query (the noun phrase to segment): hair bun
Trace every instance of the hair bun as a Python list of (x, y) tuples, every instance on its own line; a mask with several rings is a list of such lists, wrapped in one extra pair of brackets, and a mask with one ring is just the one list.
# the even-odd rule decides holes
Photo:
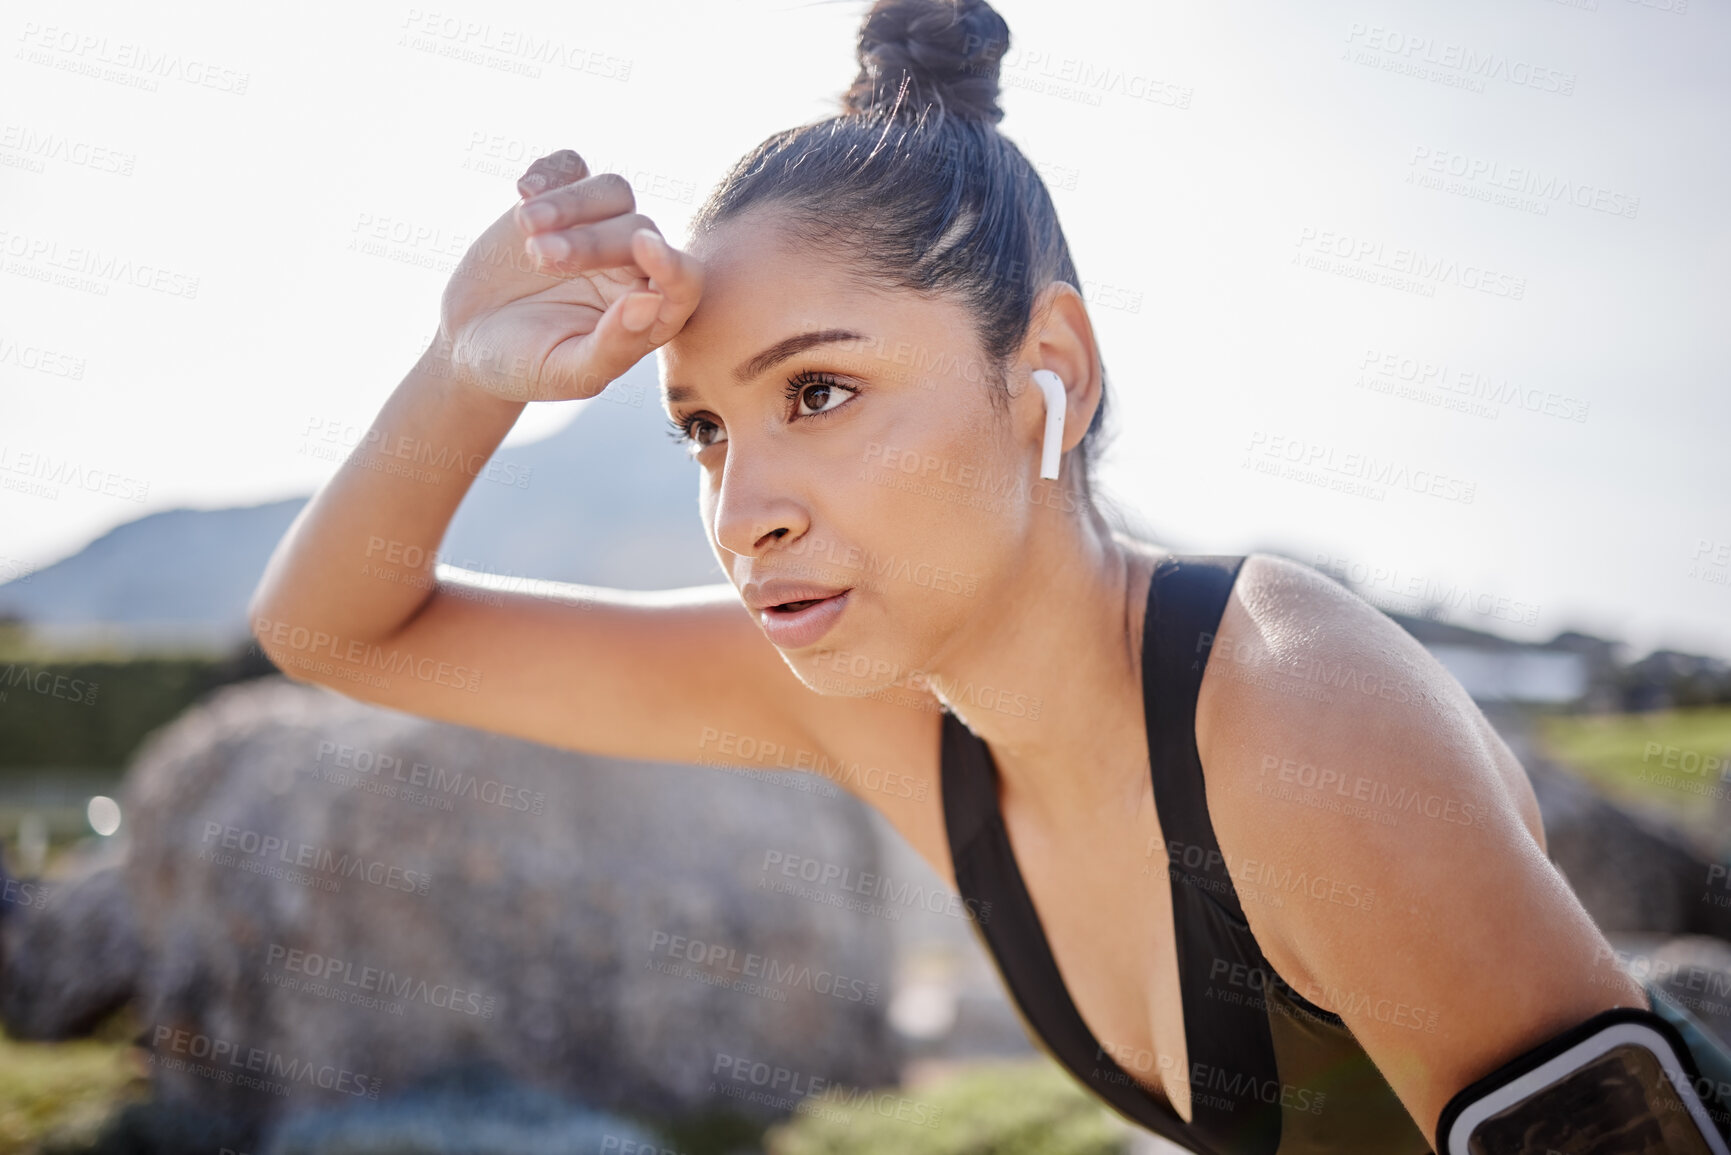
[(901, 97), (901, 107), (913, 114), (936, 102), (949, 114), (996, 124), (1004, 116), (997, 104), (1000, 62), (1010, 42), (1007, 22), (984, 0), (876, 0), (862, 23), (858, 48), (860, 73), (841, 100), (845, 114), (885, 112), (895, 106), (905, 76), (908, 92)]

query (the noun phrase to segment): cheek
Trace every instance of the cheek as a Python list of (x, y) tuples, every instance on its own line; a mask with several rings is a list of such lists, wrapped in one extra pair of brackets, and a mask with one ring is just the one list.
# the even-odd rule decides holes
[(851, 488), (855, 496), (848, 519), (860, 542), (869, 542), (879, 571), (873, 584), (913, 618), (934, 621), (970, 613), (972, 600), (1000, 567), (1009, 563), (1025, 503), (1012, 464), (1000, 457), (995, 438), (959, 431), (947, 435), (887, 440), (872, 447)]

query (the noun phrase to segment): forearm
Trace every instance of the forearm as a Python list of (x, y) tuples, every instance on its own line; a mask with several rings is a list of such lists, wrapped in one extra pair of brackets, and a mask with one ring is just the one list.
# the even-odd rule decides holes
[(390, 395), (364, 438), (297, 517), (270, 558), (249, 607), (250, 624), (262, 647), (297, 646), (295, 630), (320, 631), (340, 646), (386, 638), (415, 616), (432, 594), (433, 559), (460, 502), (512, 426), (526, 403), (502, 400), (451, 378), (430, 347)]

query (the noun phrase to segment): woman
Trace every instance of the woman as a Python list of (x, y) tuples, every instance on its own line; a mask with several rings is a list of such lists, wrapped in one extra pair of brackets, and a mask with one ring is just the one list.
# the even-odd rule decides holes
[[(252, 603), (256, 634), (284, 671), (393, 708), (606, 755), (690, 763), (714, 756), (717, 734), (745, 737), (787, 766), (894, 766), (903, 789), (845, 777), (963, 895), (994, 903), (981, 931), (1034, 1037), (1125, 1117), (1197, 1151), (1428, 1151), (1448, 1100), (1488, 1071), (1599, 1011), (1653, 1005), (1546, 858), (1537, 804), (1522, 768), (1454, 679), (1390, 618), (1306, 567), (1272, 556), (1178, 557), (1113, 528), (1092, 494), (1090, 474), (1106, 412), (1106, 375), (1066, 242), (1040, 178), (994, 125), (1005, 23), (979, 1), (879, 0), (863, 23), (859, 73), (837, 117), (773, 136), (737, 164), (698, 213), (687, 251), (667, 245), (618, 175), (590, 173), (574, 151), (541, 158), (518, 183), (523, 198), (474, 244), (444, 294), (439, 337), (391, 396), (364, 445), (428, 445), (436, 462), (485, 463), (528, 402), (589, 397), (656, 349), (674, 434), (696, 462), (702, 522), (730, 584), (652, 593), (570, 586), (482, 599), (454, 576), (412, 586), (364, 576), (377, 541), (431, 558), (476, 470), (434, 465), (436, 485), (371, 468), (339, 470), (302, 513), (274, 555)], [(408, 656), (479, 673), (467, 679), (346, 680), (345, 671)], [(298, 638), (323, 637), (315, 670)], [(1063, 422), (1049, 425), (1042, 369)]]

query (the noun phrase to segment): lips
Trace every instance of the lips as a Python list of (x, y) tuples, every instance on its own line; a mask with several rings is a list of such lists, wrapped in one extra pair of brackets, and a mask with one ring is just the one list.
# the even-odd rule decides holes
[(757, 616), (767, 638), (774, 645), (785, 650), (798, 650), (813, 645), (830, 632), (851, 603), (853, 590), (849, 588), (824, 596), (809, 596), (773, 601), (768, 600), (779, 596), (779, 591), (759, 593), (758, 597), (767, 603), (757, 609)]
[(827, 599), (807, 599), (807, 600), (785, 603), (781, 605), (770, 607), (770, 612), (776, 612), (780, 613), (793, 612), (803, 609), (819, 600)]
[(772, 579), (759, 584), (746, 586), (743, 595), (746, 604), (756, 613), (794, 613), (818, 603), (847, 593), (847, 588), (785, 579)]

